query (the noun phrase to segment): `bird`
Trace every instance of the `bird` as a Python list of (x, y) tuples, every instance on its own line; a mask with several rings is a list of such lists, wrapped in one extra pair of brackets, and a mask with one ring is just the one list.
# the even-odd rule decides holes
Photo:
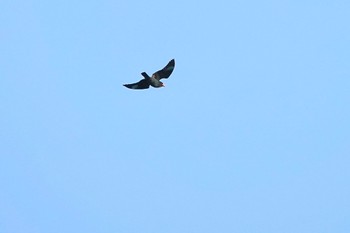
[(168, 63), (164, 68), (153, 73), (151, 77), (145, 72), (140, 73), (145, 78), (138, 82), (130, 84), (126, 84), (122, 85), (130, 89), (148, 89), (150, 85), (151, 86), (155, 88), (164, 87), (164, 83), (159, 80), (163, 79), (167, 79), (172, 73), (174, 69), (175, 65), (175, 60), (173, 59), (168, 62)]

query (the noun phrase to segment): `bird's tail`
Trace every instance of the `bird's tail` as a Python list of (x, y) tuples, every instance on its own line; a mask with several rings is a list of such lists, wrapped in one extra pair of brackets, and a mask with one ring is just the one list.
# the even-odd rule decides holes
[(150, 79), (149, 75), (145, 72), (142, 72), (141, 75), (146, 79)]

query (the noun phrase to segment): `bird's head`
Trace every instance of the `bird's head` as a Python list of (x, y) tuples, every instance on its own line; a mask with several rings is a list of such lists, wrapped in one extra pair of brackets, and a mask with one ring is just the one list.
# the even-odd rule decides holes
[(160, 87), (165, 87), (164, 83), (160, 82)]

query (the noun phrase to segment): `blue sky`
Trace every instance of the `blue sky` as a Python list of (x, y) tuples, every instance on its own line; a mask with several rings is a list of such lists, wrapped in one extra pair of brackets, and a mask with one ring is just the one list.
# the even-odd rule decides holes
[[(350, 232), (350, 107), (350, 25), (350, 1), (336, 0), (329, 1), (321, 0), (291, 1), (285, 0), (251, 1), (174, 1), (76, 1), (2, 0), (0, 4), (0, 187), (0, 233), (77, 233), (134, 233), (252, 232), (267, 233)], [(171, 77), (165, 81), (165, 88), (136, 91), (126, 89), (122, 84), (140, 80), (142, 70), (151, 73), (161, 68), (173, 57), (176, 61), (176, 67)]]

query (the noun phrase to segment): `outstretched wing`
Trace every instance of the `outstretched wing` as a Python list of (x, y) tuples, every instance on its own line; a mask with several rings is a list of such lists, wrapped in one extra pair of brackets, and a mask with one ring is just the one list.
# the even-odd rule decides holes
[(157, 79), (158, 80), (165, 78), (168, 78), (170, 76), (174, 69), (175, 65), (175, 61), (173, 58), (164, 68), (156, 72), (152, 75), (152, 77)]
[(139, 82), (131, 84), (125, 84), (122, 86), (124, 86), (130, 89), (148, 89), (150, 85), (148, 80), (144, 79), (140, 80)]

